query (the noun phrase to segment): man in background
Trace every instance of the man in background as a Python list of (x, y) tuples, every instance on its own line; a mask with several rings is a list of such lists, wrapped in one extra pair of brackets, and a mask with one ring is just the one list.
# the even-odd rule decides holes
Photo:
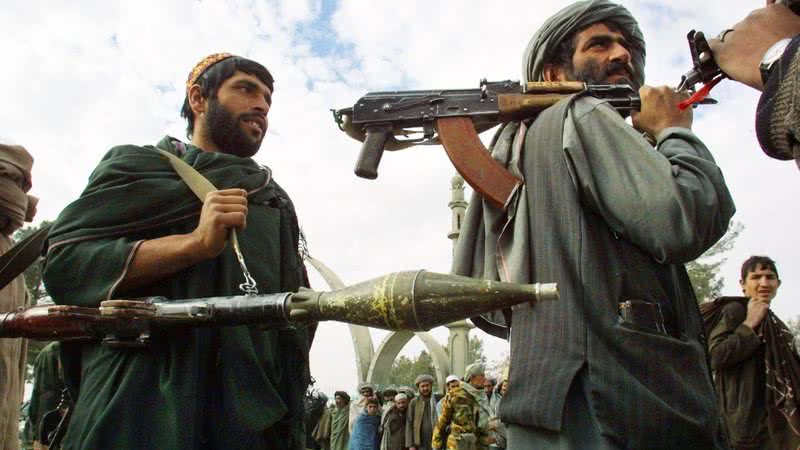
[(411, 450), (426, 450), (430, 449), (433, 433), (433, 429), (437, 419), (436, 402), (433, 392), (433, 377), (428, 374), (421, 374), (415, 380), (415, 384), (419, 394), (412, 399), (409, 404), (409, 411), (407, 415), (406, 434), (406, 440), (405, 445)]
[(382, 434), (380, 450), (404, 450), (408, 447), (405, 444), (406, 436), (405, 432), (406, 426), (406, 418), (409, 400), (405, 394), (400, 393), (395, 395), (392, 404), (388, 410), (383, 416), (380, 429)]
[(800, 421), (796, 416), (797, 401), (794, 394), (796, 387), (792, 382), (800, 379), (799, 359), (788, 327), (769, 310), (781, 284), (775, 262), (767, 256), (751, 256), (742, 265), (740, 283), (744, 299), (722, 298), (715, 301), (716, 305), (703, 305), (704, 312), (717, 305), (721, 310), (709, 334), (711, 362), (724, 423), (732, 449), (772, 449), (795, 448), (800, 444)]
[(374, 396), (375, 388), (371, 383), (363, 382), (358, 385), (358, 390), (360, 397), (357, 401), (351, 401), (349, 405), (349, 432), (352, 434), (354, 424), (357, 418), (362, 414), (366, 407), (368, 400)]

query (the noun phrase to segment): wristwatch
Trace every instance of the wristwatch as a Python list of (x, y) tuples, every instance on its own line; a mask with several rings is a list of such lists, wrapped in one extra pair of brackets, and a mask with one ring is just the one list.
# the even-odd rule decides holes
[(791, 38), (785, 38), (780, 40), (771, 46), (765, 53), (759, 67), (763, 84), (766, 85), (770, 74), (776, 62), (778, 62), (782, 56), (786, 48), (791, 41)]

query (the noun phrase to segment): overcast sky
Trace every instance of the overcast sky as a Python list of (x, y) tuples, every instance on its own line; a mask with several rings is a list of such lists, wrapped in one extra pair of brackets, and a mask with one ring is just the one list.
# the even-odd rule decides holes
[[(351, 172), (360, 145), (336, 129), (328, 109), (350, 106), (364, 93), (377, 90), (478, 87), (478, 80), (520, 79), (521, 55), (531, 34), (548, 16), (569, 2), (408, 0), (403, 2), (344, 1), (193, 1), (187, 0), (122, 2), (102, 1), (69, 2), (5, 2), (0, 16), (3, 102), (0, 111), (0, 141), (25, 145), (35, 158), (32, 193), (41, 198), (37, 220), (52, 219), (81, 192), (93, 167), (110, 147), (121, 144), (153, 144), (165, 134), (183, 138), (185, 125), (179, 115), (186, 75), (197, 61), (211, 52), (228, 51), (263, 62), (277, 78), (269, 132), (256, 159), (272, 168), (275, 178), (292, 196), (313, 255), (328, 264), (348, 284), (390, 272), (423, 268), (449, 272), (451, 245), (446, 236), (450, 226), (449, 191), (452, 169), (441, 147), (420, 147), (384, 156), (377, 181), (360, 180)], [(757, 145), (753, 124), (757, 93), (732, 82), (723, 82), (712, 92), (721, 104), (696, 111), (694, 130), (704, 139), (724, 173), (737, 205), (736, 219), (746, 227), (722, 268), (726, 281), (724, 293), (736, 296), (739, 264), (751, 254), (768, 254), (776, 260), (784, 282), (773, 308), (785, 320), (800, 315), (797, 199), (800, 194), (800, 173), (794, 164), (766, 158)], [(745, 0), (622, 1), (639, 20), (648, 45), (647, 84), (675, 84), (690, 65), (685, 34), (694, 27), (713, 36), (764, 2)], [(356, 377), (350, 337), (344, 325), (322, 324), (312, 351), (312, 371), (323, 390), (353, 389)], [(485, 339), (490, 359), (499, 358), (508, 347), (476, 330)], [(374, 334), (376, 348), (383, 334)], [(315, 277), (316, 288), (326, 287)], [(444, 340), (445, 330), (434, 333)]]

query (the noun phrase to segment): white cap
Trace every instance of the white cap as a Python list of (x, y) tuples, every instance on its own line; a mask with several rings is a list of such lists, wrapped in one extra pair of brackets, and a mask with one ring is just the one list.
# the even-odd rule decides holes
[(455, 375), (452, 374), (446, 377), (446, 383), (450, 383), (452, 381), (458, 381), (459, 379), (459, 377)]

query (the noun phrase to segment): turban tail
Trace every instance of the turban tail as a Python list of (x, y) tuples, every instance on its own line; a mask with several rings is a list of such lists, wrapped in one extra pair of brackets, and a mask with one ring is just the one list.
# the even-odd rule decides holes
[(613, 24), (630, 40), (632, 63), (635, 69), (634, 80), (640, 87), (644, 82), (645, 46), (642, 34), (636, 21), (627, 9), (622, 6), (603, 0), (589, 0), (577, 2), (566, 7), (548, 19), (530, 40), (525, 52), (523, 60), (523, 82), (536, 81), (543, 81), (543, 70), (545, 62), (552, 60), (555, 51), (563, 40), (579, 30), (598, 22), (604, 22)]

